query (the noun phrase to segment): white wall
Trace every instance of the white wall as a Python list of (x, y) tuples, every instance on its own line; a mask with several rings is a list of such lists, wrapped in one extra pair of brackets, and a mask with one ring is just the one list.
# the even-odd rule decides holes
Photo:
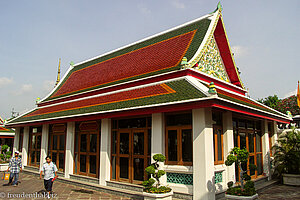
[(202, 108), (198, 109), (194, 109), (192, 112), (193, 118), (193, 199), (196, 200), (205, 199), (210, 200), (215, 199), (214, 169), (214, 160), (213, 139), (212, 116), (211, 108)]
[(105, 186), (106, 186), (106, 181), (110, 180), (110, 173), (111, 167), (110, 163), (111, 153), (111, 119), (107, 119), (107, 118), (101, 120), (101, 134), (100, 132), (101, 137), (100, 142), (101, 142), (100, 147), (100, 165), (99, 180), (99, 184)]
[(75, 122), (68, 122), (67, 125), (67, 131), (66, 142), (65, 159), (65, 169), (64, 174), (65, 172), (65, 177), (68, 178), (70, 177), (70, 174), (73, 174), (74, 158), (74, 152), (75, 134)]

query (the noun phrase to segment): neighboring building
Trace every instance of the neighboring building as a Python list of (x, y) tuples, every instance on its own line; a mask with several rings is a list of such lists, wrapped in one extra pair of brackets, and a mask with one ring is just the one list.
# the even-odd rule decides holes
[[(4, 145), (8, 145), (9, 146), (9, 150), (12, 150), (13, 149), (14, 139), (15, 131), (13, 129), (5, 127), (4, 125), (4, 121), (0, 116), (0, 146)], [(2, 149), (2, 147), (0, 150), (0, 154)]]
[(293, 123), (295, 123), (296, 127), (299, 128), (300, 128), (300, 115), (295, 115), (297, 116), (293, 116)]
[(71, 66), (62, 80), (49, 95), (39, 102), (35, 109), (8, 122), (8, 126), (16, 128), (15, 149), (19, 148), (20, 141), (22, 141), (23, 165), (40, 167), (47, 154), (51, 155), (54, 161), (67, 178), (90, 177), (101, 185), (112, 185), (114, 181), (140, 184), (146, 177), (144, 169), (151, 161), (151, 156), (157, 153), (166, 155), (165, 169), (167, 174), (164, 180), (173, 188), (175, 193), (192, 194), (195, 199), (215, 199), (215, 193), (226, 189), (228, 181), (240, 180), (234, 167), (228, 167), (223, 164), (229, 151), (235, 146), (248, 148), (250, 155), (249, 163), (257, 164), (258, 170), (248, 172), (254, 180), (263, 177), (270, 178), (269, 169), (270, 146), (276, 141), (277, 122), (289, 123), (291, 118), (248, 97), (233, 59), (223, 22), (220, 5), (213, 13), (105, 54)]

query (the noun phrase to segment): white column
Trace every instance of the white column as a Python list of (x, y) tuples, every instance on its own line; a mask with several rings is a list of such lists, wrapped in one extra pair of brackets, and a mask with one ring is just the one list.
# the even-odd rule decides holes
[[(227, 111), (223, 113), (223, 127), (224, 137), (223, 135), (224, 141), (224, 160), (226, 160), (227, 156), (228, 156), (230, 151), (234, 148), (234, 142), (233, 127), (232, 116), (232, 112), (228, 111)], [(226, 183), (230, 181), (236, 182), (235, 181), (235, 166), (233, 165), (229, 166), (226, 166), (226, 174), (227, 176), (225, 181)]]
[[(152, 157), (156, 154), (161, 154), (165, 155), (165, 150), (164, 146), (165, 142), (164, 120), (163, 113), (156, 113), (152, 114), (152, 119), (151, 138), (151, 162), (155, 162), (154, 161)], [(163, 176), (162, 176), (160, 180), (162, 185), (165, 185), (167, 182), (167, 176), (165, 175)], [(159, 169), (164, 169), (164, 165), (165, 164), (161, 163)]]
[(214, 160), (213, 139), (212, 116), (211, 108), (202, 108), (198, 109), (194, 109), (192, 112), (193, 116), (193, 200), (214, 200), (215, 198), (214, 170)]
[(278, 126), (276, 121), (273, 121), (273, 129), (274, 131), (272, 139), (273, 144), (276, 144), (277, 143), (278, 135)]
[(15, 130), (14, 142), (13, 149), (13, 155), (12, 153), (13, 157), (16, 150), (17, 151), (19, 147), (20, 133), (20, 127), (19, 127), (15, 128)]
[(40, 171), (42, 167), (44, 162), (45, 162), (45, 159), (47, 155), (48, 149), (49, 132), (49, 124), (43, 124), (42, 129), (42, 137), (41, 144), (40, 161)]
[(111, 119), (106, 118), (101, 120), (101, 134), (100, 132), (101, 137), (100, 142), (101, 140), (100, 149), (100, 164), (99, 183), (101, 185), (106, 186), (106, 181), (110, 180), (110, 171), (111, 167), (110, 163), (111, 153)]
[(29, 127), (27, 126), (25, 127), (24, 128), (23, 138), (22, 153), (22, 162), (23, 166), (27, 166), (28, 162), (28, 157), (29, 151), (28, 153), (29, 148), (28, 150), (29, 141), (30, 137), (29, 139)]
[(269, 142), (268, 126), (268, 122), (267, 120), (263, 120), (263, 126), (262, 145), (263, 167), (263, 171), (269, 179), (271, 178), (270, 173), (270, 159)]
[(74, 156), (74, 152), (75, 134), (75, 122), (68, 122), (67, 125), (66, 142), (65, 159), (65, 170), (64, 168), (65, 177), (68, 178), (70, 177), (70, 174), (73, 174)]

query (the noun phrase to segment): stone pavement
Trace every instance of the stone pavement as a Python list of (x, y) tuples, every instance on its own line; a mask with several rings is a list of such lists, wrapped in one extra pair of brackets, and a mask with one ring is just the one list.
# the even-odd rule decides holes
[(258, 191), (259, 196), (259, 200), (300, 200), (300, 187), (292, 186), (288, 186), (280, 184), (276, 185), (274, 185), (269, 188), (263, 189), (259, 192)]
[[(20, 175), (20, 179), (21, 183), (17, 187), (9, 186), (2, 186), (9, 182), (2, 180), (3, 172), (1, 172), (0, 175), (1, 178), (0, 183), (0, 200), (3, 199), (23, 199), (22, 196), (18, 197), (18, 196), (13, 197), (13, 194), (17, 195), (25, 195), (29, 196), (25, 199), (43, 199), (42, 197), (44, 190), (43, 180), (41, 180), (36, 176), (26, 174), (22, 173)], [(55, 181), (53, 185), (53, 190), (54, 194), (53, 195), (54, 199), (65, 200), (84, 199), (89, 200), (87, 199), (93, 200), (104, 199), (108, 200), (112, 199), (121, 200), (127, 200), (130, 198), (127, 198), (97, 191), (92, 190), (83, 188), (84, 187), (75, 186), (57, 181)], [(32, 197), (36, 197), (39, 192), (40, 198), (30, 198)]]
[[(73, 185), (55, 181), (53, 187), (53, 195), (54, 199), (65, 200), (82, 199), (99, 200), (97, 199), (115, 200), (127, 200), (131, 199), (107, 193), (105, 193)], [(13, 195), (33, 195), (37, 196), (38, 192), (41, 196), (44, 190), (43, 181), (38, 178), (37, 176), (21, 173), (20, 178), (21, 183), (17, 187), (9, 186), (2, 186), (8, 182), (0, 179), (0, 199), (19, 199), (23, 197), (13, 197)], [(259, 192), (259, 200), (300, 200), (300, 187), (287, 186), (279, 184), (277, 185), (273, 185), (267, 189), (263, 189)], [(27, 197), (26, 199), (42, 199), (42, 197), (36, 198)], [(0, 176), (2, 179), (2, 173), (1, 171)]]

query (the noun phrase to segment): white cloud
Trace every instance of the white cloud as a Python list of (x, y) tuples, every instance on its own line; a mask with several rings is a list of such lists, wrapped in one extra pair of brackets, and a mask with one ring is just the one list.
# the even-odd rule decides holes
[(12, 92), (14, 95), (23, 95), (23, 94), (31, 92), (33, 90), (33, 86), (30, 84), (23, 84), (19, 90)]
[(174, 7), (180, 9), (184, 9), (185, 8), (185, 4), (181, 2), (178, 0), (174, 0), (171, 2)]
[(29, 92), (33, 90), (33, 86), (30, 84), (23, 84), (21, 88), (21, 92)]
[(143, 14), (147, 15), (151, 14), (151, 10), (146, 7), (145, 5), (141, 4), (139, 4), (138, 7), (139, 11)]
[(55, 81), (51, 80), (45, 80), (43, 83), (43, 87), (44, 91), (49, 92), (53, 89), (55, 85)]
[(243, 57), (244, 56), (248, 54), (248, 48), (243, 46), (237, 45), (231, 47), (232, 53), (234, 53), (234, 57), (237, 58)]
[(2, 77), (0, 77), (0, 88), (5, 86), (13, 82), (12, 78)]
[(288, 98), (289, 97), (297, 94), (297, 89), (294, 90), (284, 95), (283, 98), (284, 100), (284, 98)]

